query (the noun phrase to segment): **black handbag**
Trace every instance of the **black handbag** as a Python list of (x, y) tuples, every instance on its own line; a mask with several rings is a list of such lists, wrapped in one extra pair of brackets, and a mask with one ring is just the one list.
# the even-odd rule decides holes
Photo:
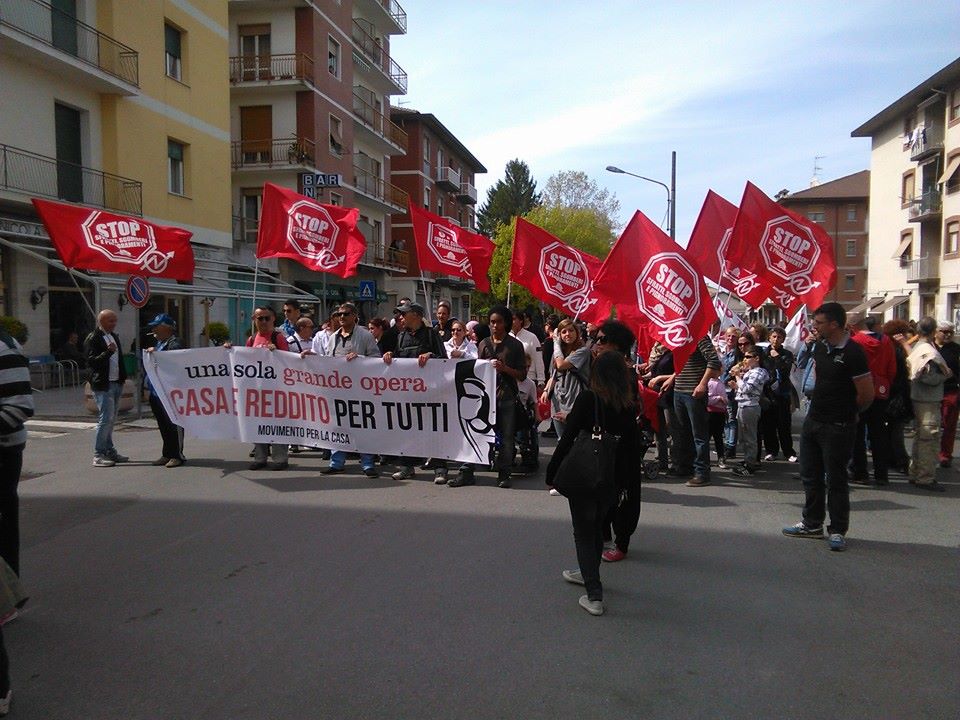
[(595, 422), (591, 431), (584, 430), (580, 432), (569, 451), (560, 464), (552, 480), (552, 484), (564, 497), (573, 497), (614, 491), (615, 458), (619, 437), (603, 430), (601, 423), (601, 407), (599, 399), (595, 397)]

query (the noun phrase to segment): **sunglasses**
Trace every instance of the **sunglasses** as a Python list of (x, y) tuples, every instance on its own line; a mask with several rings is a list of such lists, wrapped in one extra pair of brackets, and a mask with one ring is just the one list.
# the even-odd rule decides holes
[(738, 341), (737, 344), (739, 346), (747, 346), (752, 344), (746, 341)]
[(608, 342), (608, 338), (605, 336), (597, 336), (596, 340), (596, 344), (605, 344)]
[(257, 316), (256, 315), (255, 320), (259, 322), (262, 321), (267, 321), (273, 319), (269, 316)]
[(750, 359), (757, 359), (758, 357), (757, 355), (753, 354), (745, 354), (745, 358)]
[(342, 311), (344, 312), (339, 312), (333, 313), (333, 316), (338, 317), (348, 316), (353, 315), (353, 313), (349, 311)]
[(452, 329), (452, 332), (465, 332), (465, 329), (456, 327)]

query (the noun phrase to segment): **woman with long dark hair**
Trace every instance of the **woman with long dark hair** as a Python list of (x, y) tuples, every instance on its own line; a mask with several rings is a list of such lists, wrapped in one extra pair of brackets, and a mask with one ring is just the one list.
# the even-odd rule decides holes
[[(635, 405), (630, 386), (631, 379), (623, 357), (619, 352), (601, 352), (593, 363), (590, 386), (581, 392), (567, 417), (566, 425), (546, 471), (546, 483), (551, 486), (555, 474), (581, 432), (590, 433), (595, 423), (595, 401), (599, 401), (601, 427), (608, 433), (619, 437), (613, 474), (596, 492), (568, 497), (579, 569), (563, 571), (563, 578), (569, 582), (585, 586), (587, 593), (579, 598), (579, 605), (592, 615), (602, 615), (604, 611), (602, 586), (599, 571), (603, 549), (603, 527), (609, 510), (616, 502), (629, 474), (639, 472), (638, 438)], [(603, 344), (599, 336), (596, 342)]]

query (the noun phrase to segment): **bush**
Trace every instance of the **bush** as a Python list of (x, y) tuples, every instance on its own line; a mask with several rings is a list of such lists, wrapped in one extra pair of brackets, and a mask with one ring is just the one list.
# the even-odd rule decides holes
[(26, 343), (29, 335), (28, 327), (24, 323), (17, 319), (10, 316), (0, 316), (0, 327), (8, 334), (22, 344)]
[(224, 323), (216, 321), (208, 323), (206, 327), (204, 333), (209, 341), (214, 343), (214, 345), (219, 346), (230, 339), (230, 328)]

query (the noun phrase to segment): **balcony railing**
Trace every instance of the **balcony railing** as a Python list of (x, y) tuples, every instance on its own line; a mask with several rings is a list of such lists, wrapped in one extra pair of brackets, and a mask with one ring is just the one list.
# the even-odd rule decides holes
[(270, 82), (280, 80), (298, 80), (312, 83), (314, 75), (314, 62), (309, 56), (303, 53), (253, 56), (235, 56), (229, 58), (230, 82), (236, 84), (247, 82)]
[(458, 192), (460, 188), (460, 173), (449, 166), (444, 166), (437, 169), (436, 183), (444, 188), (454, 192)]
[(398, 209), (406, 209), (408, 202), (408, 195), (405, 191), (378, 177), (366, 169), (359, 166), (354, 166), (354, 190)]
[(943, 149), (943, 126), (927, 123), (918, 126), (914, 129), (909, 138), (910, 157), (911, 161), (917, 161), (936, 153)]
[(231, 161), (233, 169), (246, 168), (259, 168), (301, 166), (313, 167), (316, 155), (314, 141), (294, 135), (285, 138), (258, 140), (245, 140), (231, 142)]
[(0, 5), (0, 24), (14, 29), (48, 46), (56, 49), (106, 73), (139, 88), (138, 65), (138, 53), (122, 43), (41, 0), (4, 0)]
[(476, 187), (472, 184), (468, 182), (461, 182), (458, 197), (461, 202), (468, 204), (477, 204), (478, 195)]
[(356, 19), (353, 19), (352, 39), (354, 43), (369, 60), (373, 62), (375, 66), (388, 76), (393, 83), (401, 90), (401, 94), (406, 94), (408, 85), (408, 77), (406, 72), (384, 51), (382, 47), (368, 32), (365, 26)]
[(907, 282), (919, 282), (940, 280), (939, 257), (926, 255), (910, 261), (907, 267)]
[(142, 215), (142, 182), (49, 157), (11, 146), (0, 144), (0, 188), (32, 196), (66, 200), (96, 207), (118, 211), (125, 214)]
[(406, 150), (408, 141), (407, 133), (394, 123), (368, 101), (360, 90), (355, 88), (353, 94), (353, 114), (378, 135), (386, 139), (390, 142)]
[(938, 190), (926, 190), (919, 198), (914, 198), (908, 212), (910, 222), (922, 221), (939, 217), (942, 211), (942, 195)]
[(409, 260), (409, 255), (406, 251), (402, 251), (385, 247), (384, 241), (372, 241), (368, 237), (367, 248), (361, 262), (368, 265), (399, 271), (407, 271)]
[(400, 4), (395, 0), (380, 0), (380, 2), (405, 34), (407, 31), (407, 14)]

